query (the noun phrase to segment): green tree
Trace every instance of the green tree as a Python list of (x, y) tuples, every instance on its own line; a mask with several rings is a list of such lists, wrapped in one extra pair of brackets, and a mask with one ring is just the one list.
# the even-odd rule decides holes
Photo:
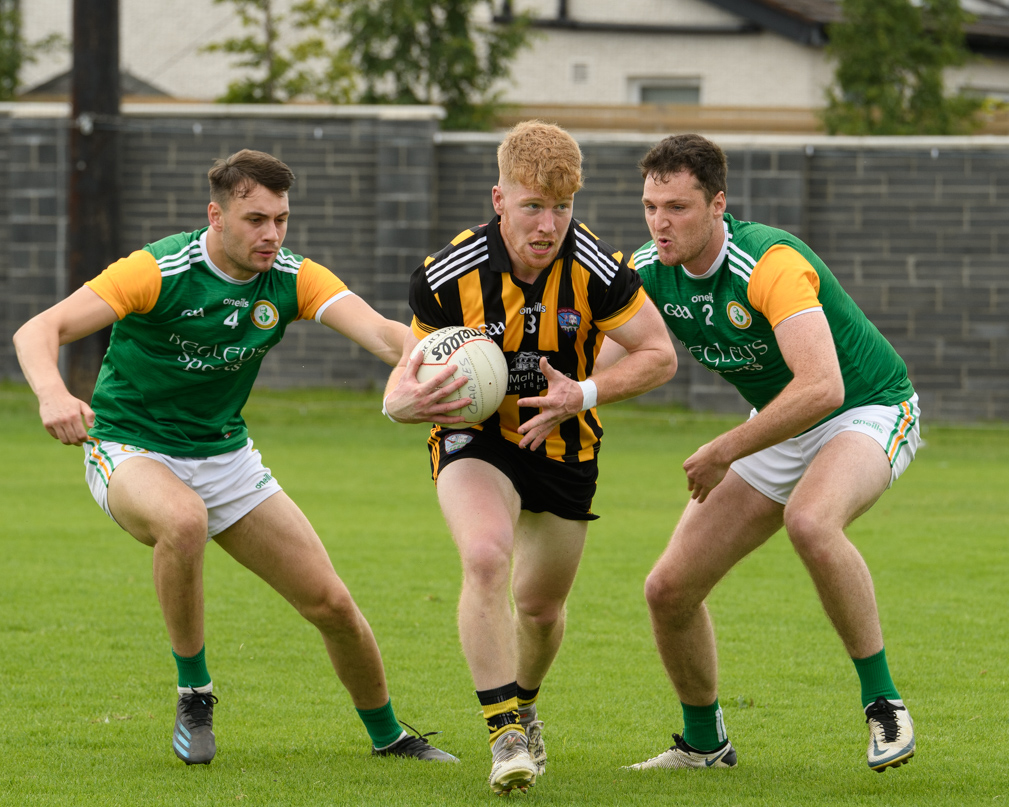
[(343, 51), (331, 44), (340, 34), (338, 26), (342, 16), (343, 0), (334, 0), (323, 5), (310, 0), (293, 4), (288, 15), (279, 13), (277, 0), (213, 0), (218, 4), (232, 4), (243, 27), (250, 32), (245, 36), (209, 44), (202, 49), (207, 52), (221, 52), (241, 56), (234, 66), (250, 69), (255, 72), (230, 83), (226, 94), (217, 100), (227, 103), (280, 103), (306, 97), (338, 103), (351, 101), (354, 85), (354, 70)]
[(20, 71), (25, 64), (37, 61), (39, 56), (67, 46), (66, 39), (59, 34), (54, 33), (38, 41), (30, 43), (22, 37), (21, 17), (19, 0), (0, 0), (0, 101), (8, 101), (14, 98), (19, 87)]
[(485, 25), (474, 21), (477, 9), (487, 10), (491, 5), (483, 0), (350, 0), (348, 11), (349, 40), (345, 47), (365, 83), (361, 100), (367, 103), (442, 104), (446, 110), (445, 129), (488, 129), (499, 106), (500, 93), (494, 91), (495, 84), (509, 75), (511, 60), (528, 41), (530, 29), (528, 16), (517, 16), (504, 23)]
[(948, 134), (972, 131), (977, 125), (977, 113), (984, 107), (984, 100), (959, 93), (946, 94), (944, 83), (945, 68), (964, 65), (971, 58), (964, 39), (964, 26), (971, 18), (955, 0), (842, 0), (844, 20), (830, 26), (828, 51), (837, 61), (835, 85), (827, 90), (827, 106), (822, 116), (829, 133), (876, 135)]

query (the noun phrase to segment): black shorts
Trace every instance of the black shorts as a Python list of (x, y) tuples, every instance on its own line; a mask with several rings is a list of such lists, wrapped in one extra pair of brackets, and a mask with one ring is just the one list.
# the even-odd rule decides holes
[(433, 479), (437, 482), (438, 474), (454, 461), (461, 459), (477, 459), (488, 463), (508, 477), (521, 499), (521, 509), (535, 513), (548, 512), (565, 519), (590, 521), (599, 518), (590, 512), (598, 475), (597, 459), (572, 463), (561, 462), (522, 448), (496, 435), (488, 435), (477, 429), (457, 429), (437, 428), (428, 440)]

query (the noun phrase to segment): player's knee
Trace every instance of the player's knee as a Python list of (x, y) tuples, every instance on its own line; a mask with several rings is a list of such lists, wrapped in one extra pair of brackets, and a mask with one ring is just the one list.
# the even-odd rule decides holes
[(549, 631), (562, 619), (564, 611), (564, 599), (557, 600), (535, 595), (515, 595), (515, 602), (516, 611), (522, 619), (538, 628)]
[(647, 576), (645, 584), (645, 597), (651, 613), (660, 613), (666, 618), (674, 618), (677, 614), (684, 613), (689, 610), (697, 604), (689, 589), (674, 576), (655, 569)]
[(154, 543), (180, 556), (201, 557), (204, 551), (208, 535), (208, 516), (205, 508), (196, 506), (182, 506), (174, 512), (172, 518), (158, 527), (154, 536)]
[(331, 586), (320, 592), (310, 600), (298, 604), (298, 609), (302, 616), (325, 633), (340, 632), (359, 632), (360, 626), (361, 614), (348, 590), (342, 586)]
[(507, 587), (510, 575), (511, 553), (505, 547), (503, 541), (485, 540), (470, 543), (462, 557), (463, 572), (467, 583), (476, 585), (483, 589)]
[(815, 556), (825, 545), (825, 537), (828, 533), (826, 519), (812, 507), (795, 507), (786, 509), (784, 516), (784, 525), (787, 533), (797, 553), (804, 559)]

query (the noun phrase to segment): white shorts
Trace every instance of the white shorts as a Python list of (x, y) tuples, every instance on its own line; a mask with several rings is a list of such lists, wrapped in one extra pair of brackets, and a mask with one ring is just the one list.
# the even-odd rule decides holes
[[(886, 454), (891, 467), (890, 487), (912, 461), (920, 441), (918, 397), (916, 393), (911, 399), (895, 406), (870, 405), (851, 409), (800, 435), (736, 461), (730, 466), (744, 481), (769, 498), (781, 504), (786, 504), (793, 489), (821, 448), (834, 437), (843, 432), (853, 431), (868, 435), (875, 440)], [(757, 415), (755, 409), (749, 417)]]
[(268, 468), (263, 465), (260, 453), (249, 439), (244, 447), (224, 454), (205, 458), (175, 457), (148, 450), (134, 445), (90, 438), (84, 442), (86, 478), (94, 498), (109, 517), (115, 519), (108, 507), (108, 486), (110, 477), (120, 464), (134, 457), (144, 457), (161, 463), (201, 497), (208, 511), (208, 540), (223, 531), (281, 489)]

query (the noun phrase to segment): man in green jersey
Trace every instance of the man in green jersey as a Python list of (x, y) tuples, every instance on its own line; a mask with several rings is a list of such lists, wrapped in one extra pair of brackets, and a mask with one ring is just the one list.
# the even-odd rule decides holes
[[(154, 581), (178, 670), (178, 700), (172, 742), (176, 755), (188, 764), (210, 762), (217, 749), (211, 722), (216, 698), (205, 658), (202, 567), (206, 542), (212, 537), (224, 550), (271, 585), (319, 629), (336, 674), (347, 689), (371, 738), (373, 754), (456, 762), (456, 758), (405, 732), (393, 713), (379, 650), (369, 625), (335, 571), (320, 540), (300, 509), (281, 489), (252, 446), (241, 413), (264, 356), (293, 320), (312, 318), (350, 338), (392, 366), (400, 359), (408, 328), (381, 316), (325, 267), (282, 248), (289, 217), (288, 191), (295, 177), (286, 164), (267, 154), (243, 149), (210, 169), (209, 227), (160, 240), (115, 263), (70, 296), (26, 323), (14, 337), (18, 358), (38, 401), (44, 427), (64, 444), (84, 446), (87, 479), (99, 506), (138, 541), (153, 548)], [(91, 406), (69, 394), (57, 367), (59, 347), (115, 323)], [(449, 405), (431, 404), (426, 411), (434, 420)], [(451, 375), (450, 369), (431, 381), (431, 391)]]
[[(906, 763), (915, 751), (913, 724), (888, 670), (871, 577), (864, 561), (842, 530), (872, 505), (910, 463), (919, 439), (917, 399), (901, 358), (846, 294), (828, 268), (803, 242), (786, 232), (755, 223), (738, 221), (726, 213), (726, 158), (718, 146), (695, 134), (665, 138), (642, 159), (643, 203), (652, 240), (636, 252), (632, 262), (666, 322), (690, 355), (737, 387), (754, 409), (749, 420), (699, 448), (683, 465), (691, 496), (667, 547), (647, 579), (646, 592), (657, 649), (682, 706), (685, 727), (670, 749), (632, 769), (734, 767), (738, 756), (727, 738), (718, 701), (715, 638), (704, 599), (736, 563), (783, 527), (809, 572), (823, 605), (860, 677), (863, 710), (870, 730), (868, 765), (877, 772)], [(609, 345), (607, 361), (620, 353)]]

